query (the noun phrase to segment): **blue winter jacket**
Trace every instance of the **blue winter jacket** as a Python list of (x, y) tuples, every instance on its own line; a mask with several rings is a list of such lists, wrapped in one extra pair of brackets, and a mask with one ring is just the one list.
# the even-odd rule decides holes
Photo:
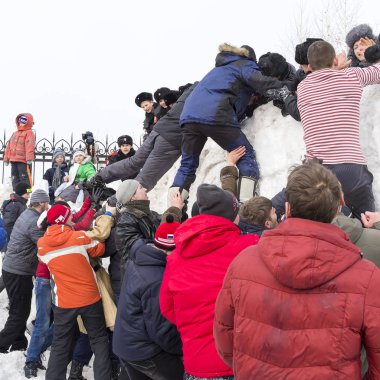
[(2, 250), (6, 247), (7, 239), (7, 234), (4, 228), (3, 227), (3, 220), (1, 216), (0, 217), (0, 251), (4, 251)]
[(166, 253), (154, 247), (151, 240), (140, 239), (136, 241), (130, 252), (130, 259), (128, 260), (121, 290), (113, 338), (113, 352), (120, 358), (126, 361), (139, 361), (149, 359), (163, 351), (175, 355), (182, 355), (182, 345), (179, 334), (175, 326), (162, 316), (159, 305), (159, 296), (162, 279), (166, 264)]
[(220, 52), (216, 58), (216, 65), (199, 83), (187, 99), (180, 117), (180, 122), (181, 126), (191, 123), (222, 126), (239, 127), (239, 122), (244, 114), (252, 94), (261, 93), (268, 89), (282, 87), (282, 83), (276, 79), (262, 75), (256, 62), (245, 56), (244, 57), (245, 49), (237, 48), (225, 44), (220, 47)]

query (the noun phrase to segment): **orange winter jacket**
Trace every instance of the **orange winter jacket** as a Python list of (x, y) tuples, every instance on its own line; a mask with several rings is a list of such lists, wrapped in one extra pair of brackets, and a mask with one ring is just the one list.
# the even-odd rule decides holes
[[(34, 124), (32, 115), (28, 113), (20, 114), (16, 117), (16, 125), (18, 130), (12, 134), (10, 139), (7, 144), (4, 155), (4, 162), (22, 162), (33, 161), (35, 157), (34, 155), (35, 143), (35, 136), (32, 130), (33, 124)], [(18, 118), (23, 115), (27, 117), (27, 123), (21, 127), (18, 124)]]
[(53, 280), (55, 284), (53, 288), (54, 292), (54, 296), (53, 303), (57, 306), (63, 308), (74, 308), (81, 307), (93, 304), (100, 300), (100, 295), (96, 280), (95, 274), (89, 262), (89, 256), (94, 257), (101, 256), (105, 250), (104, 244), (90, 238), (82, 231), (73, 231), (68, 225), (53, 225), (48, 228), (44, 236), (37, 241), (39, 259), (48, 266)]

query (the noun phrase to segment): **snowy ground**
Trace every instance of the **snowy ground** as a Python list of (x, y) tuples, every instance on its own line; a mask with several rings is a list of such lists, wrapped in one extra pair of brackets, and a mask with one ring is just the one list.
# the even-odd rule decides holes
[[(261, 168), (262, 178), (260, 189), (261, 194), (270, 198), (285, 186), (289, 168), (295, 164), (299, 164), (305, 152), (302, 136), (302, 129), (301, 124), (293, 120), (290, 116), (283, 118), (279, 110), (270, 104), (268, 104), (255, 111), (254, 117), (245, 126), (244, 131), (256, 149), (258, 160)], [(364, 153), (368, 161), (368, 166), (374, 177), (374, 192), (377, 203), (377, 209), (380, 209), (380, 85), (367, 87), (363, 96), (361, 110), (361, 142)], [(219, 171), (225, 164), (225, 152), (210, 140), (206, 145), (201, 157), (201, 162), (190, 198), (190, 204), (194, 201), (195, 189), (201, 182), (220, 184), (219, 177)], [(23, 375), (24, 357), (22, 353), (16, 352), (5, 355), (0, 353), (0, 380), (9, 378), (13, 380), (26, 379)], [(161, 212), (165, 210), (167, 198), (167, 190), (179, 165), (178, 161), (171, 170), (160, 181), (156, 187), (150, 194), (152, 209)], [(0, 296), (0, 329), (4, 324), (7, 317), (7, 299), (5, 291)], [(9, 186), (0, 185), (0, 202), (9, 195)], [(90, 380), (94, 377), (90, 368), (86, 373), (85, 377)], [(44, 371), (40, 371), (39, 379), (44, 379)]]

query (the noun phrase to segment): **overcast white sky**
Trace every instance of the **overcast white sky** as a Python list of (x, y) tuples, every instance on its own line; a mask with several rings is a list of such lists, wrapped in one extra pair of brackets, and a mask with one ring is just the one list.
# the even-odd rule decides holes
[[(69, 137), (72, 131), (77, 139), (81, 133), (89, 129), (101, 140), (108, 134), (111, 139), (126, 133), (131, 134), (137, 141), (142, 131), (143, 112), (134, 103), (135, 96), (142, 91), (153, 92), (161, 86), (176, 88), (180, 85), (200, 79), (213, 67), (218, 45), (224, 41), (237, 45), (248, 44), (254, 48), (258, 57), (268, 51), (275, 51), (284, 54), (291, 62), (294, 56), (288, 52), (289, 38), (296, 31), (294, 18), (299, 2), (295, 0), (268, 0), (264, 1), (240, 0), (163, 0), (159, 1), (147, 0), (136, 1), (122, 0), (2, 0), (0, 7), (0, 131), (6, 130), (8, 135), (14, 130), (14, 118), (20, 111), (34, 114), (37, 139), (44, 137), (50, 139), (54, 130), (58, 137)], [(380, 32), (380, 1), (362, 0), (355, 22), (359, 23), (368, 22), (376, 34)], [(317, 11), (311, 1), (304, 1), (304, 8), (308, 14), (308, 23)]]

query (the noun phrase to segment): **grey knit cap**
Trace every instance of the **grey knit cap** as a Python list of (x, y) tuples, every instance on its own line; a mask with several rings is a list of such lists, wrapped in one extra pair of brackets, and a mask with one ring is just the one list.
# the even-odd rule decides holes
[(218, 216), (223, 217), (233, 222), (238, 214), (239, 208), (239, 204), (235, 196), (230, 192), (222, 189), (214, 185), (206, 184), (201, 184), (197, 190), (197, 200), (196, 202), (199, 208), (199, 214), (206, 214)]
[(135, 180), (131, 179), (122, 182), (120, 186), (118, 188), (116, 192), (116, 198), (118, 202), (124, 205), (125, 204), (129, 202), (135, 193), (139, 185), (139, 182)]
[(58, 148), (55, 150), (54, 151), (52, 157), (52, 162), (54, 162), (56, 157), (59, 155), (62, 155), (65, 160), (65, 153), (62, 149)]
[(33, 191), (31, 196), (30, 199), (30, 203), (39, 203), (50, 202), (50, 200), (49, 196), (46, 191), (45, 191), (41, 189), (37, 189)]
[(348, 33), (346, 37), (346, 43), (351, 50), (356, 42), (360, 40), (360, 38), (368, 37), (369, 38), (375, 40), (376, 38), (373, 33), (373, 31), (371, 27), (367, 24), (360, 24), (351, 29)]

